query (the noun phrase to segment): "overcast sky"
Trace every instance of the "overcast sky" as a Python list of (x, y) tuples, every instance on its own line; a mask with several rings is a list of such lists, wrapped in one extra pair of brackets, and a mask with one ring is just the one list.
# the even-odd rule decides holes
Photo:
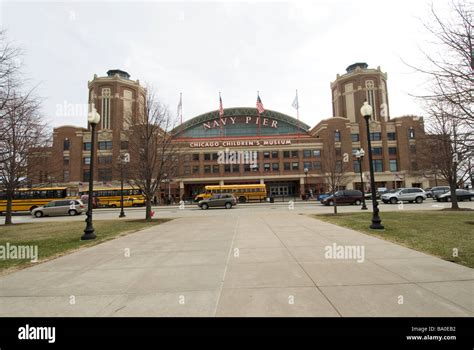
[[(47, 2), (1, 1), (0, 6), (0, 23), (8, 32), (8, 37), (24, 49), (25, 74), (33, 84), (39, 84), (38, 93), (44, 100), (43, 113), (52, 126), (67, 124), (86, 126), (86, 115), (81, 113), (80, 105), (87, 103), (87, 82), (96, 74), (103, 77), (109, 69), (123, 69), (144, 84), (152, 84), (162, 100), (174, 113), (182, 91), (184, 120), (218, 108), (218, 92), (222, 93), (224, 107), (254, 106), (258, 89), (265, 108), (296, 116), (296, 112), (291, 105), (298, 88), (301, 120), (313, 127), (320, 120), (332, 117), (330, 83), (352, 63), (366, 61), (371, 69), (379, 66), (387, 73), (391, 118), (407, 114), (422, 114), (421, 108), (408, 93), (416, 93), (420, 86), (420, 77), (412, 72), (401, 60), (417, 64), (423, 62), (419, 47), (424, 46), (427, 39), (421, 21), (429, 16), (429, 2), (424, 0), (358, 1), (336, 1), (300, 1), (286, 2), (254, 1), (172, 2), (154, 1), (138, 3), (125, 1), (93, 2)], [(72, 115), (63, 116), (60, 106), (78, 106)], [(434, 0), (434, 4), (442, 15), (448, 5), (446, 1)]]

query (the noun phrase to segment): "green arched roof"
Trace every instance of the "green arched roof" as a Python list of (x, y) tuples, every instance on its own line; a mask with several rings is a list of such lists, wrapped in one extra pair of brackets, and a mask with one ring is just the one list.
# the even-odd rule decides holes
[[(262, 118), (268, 118), (293, 127), (296, 132), (301, 133), (308, 133), (310, 126), (288, 115), (275, 111), (266, 109), (260, 116)], [(173, 130), (179, 134), (184, 135), (187, 131), (196, 127), (200, 127), (203, 123), (214, 120), (219, 119), (219, 110), (215, 110), (197, 116), (185, 122)], [(244, 116), (254, 117), (258, 117), (257, 109), (250, 107), (237, 107), (233, 108), (225, 108), (223, 118), (228, 117), (246, 117)]]

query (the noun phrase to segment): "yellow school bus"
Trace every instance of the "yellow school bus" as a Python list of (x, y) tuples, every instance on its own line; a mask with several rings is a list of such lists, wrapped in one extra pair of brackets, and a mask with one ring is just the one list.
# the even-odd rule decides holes
[[(23, 211), (30, 211), (40, 206), (42, 206), (53, 200), (68, 198), (68, 187), (44, 187), (40, 188), (21, 188), (14, 191), (12, 206), (12, 212)], [(7, 199), (5, 190), (0, 190), (0, 214), (6, 212)]]
[[(121, 193), (121, 187), (104, 187), (100, 188), (93, 188), (93, 198), (95, 198), (98, 207), (120, 207)], [(124, 201), (124, 206), (143, 206), (145, 203), (145, 199), (140, 189), (131, 187), (124, 187), (123, 191)], [(85, 200), (85, 203), (87, 203), (88, 189), (84, 189), (79, 192), (80, 198)]]
[(215, 185), (205, 186), (205, 192), (197, 195), (195, 198), (195, 201), (199, 201), (203, 199), (211, 197), (213, 194), (230, 193), (234, 195), (238, 199), (240, 203), (244, 203), (248, 201), (256, 200), (263, 201), (267, 197), (266, 186), (263, 184), (250, 184), (246, 185), (222, 185), (224, 186)]

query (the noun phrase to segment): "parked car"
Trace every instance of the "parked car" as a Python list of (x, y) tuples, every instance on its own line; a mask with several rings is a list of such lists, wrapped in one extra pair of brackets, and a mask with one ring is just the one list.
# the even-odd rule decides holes
[[(458, 201), (463, 201), (467, 200), (468, 201), (472, 201), (474, 198), (474, 192), (462, 189), (456, 189), (456, 196)], [(453, 199), (452, 198), (451, 192), (447, 192), (443, 194), (442, 194), (437, 197), (437, 201), (439, 202), (443, 201), (445, 202), (449, 202)]]
[(431, 191), (432, 188), (428, 187), (430, 188), (425, 188), (424, 190), (427, 196), (427, 198), (432, 198), (433, 195)]
[(318, 195), (318, 200), (321, 202), (319, 203), (323, 203), (323, 200), (331, 195), (331, 193), (323, 193)]
[(432, 196), (433, 199), (437, 199), (439, 195), (441, 195), (450, 191), (450, 187), (448, 186), (439, 186), (431, 188), (431, 192)]
[(87, 207), (81, 200), (75, 199), (65, 199), (63, 200), (54, 200), (50, 202), (43, 206), (38, 207), (32, 210), (32, 215), (38, 218), (44, 216), (48, 216), (71, 215), (69, 216), (79, 215), (87, 211)]
[(400, 202), (408, 201), (410, 203), (414, 202), (421, 203), (427, 198), (426, 194), (423, 189), (419, 188), (400, 188), (389, 191), (381, 196), (381, 200), (385, 203), (389, 203), (394, 204)]
[(202, 209), (207, 209), (211, 207), (226, 207), (224, 208), (229, 209), (231, 208), (237, 204), (237, 200), (235, 196), (231, 194), (215, 194), (208, 198), (198, 201), (198, 206)]
[(362, 192), (357, 190), (340, 190), (342, 191), (338, 191), (333, 195), (331, 195), (327, 197), (322, 200), (322, 204), (326, 205), (326, 206), (330, 205), (334, 205), (334, 201), (337, 204), (353, 204), (360, 205), (362, 201)]
[(376, 194), (377, 198), (381, 198), (381, 194), (382, 195), (385, 193), (389, 192), (389, 189), (385, 187), (380, 187), (378, 188), (377, 189)]

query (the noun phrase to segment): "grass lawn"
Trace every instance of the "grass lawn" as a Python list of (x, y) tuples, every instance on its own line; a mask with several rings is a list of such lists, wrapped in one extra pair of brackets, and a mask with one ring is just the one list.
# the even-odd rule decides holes
[[(381, 232), (369, 229), (371, 221), (371, 211), (357, 213), (353, 213), (313, 215), (315, 218), (372, 235), (423, 252), (463, 265), (474, 268), (474, 211), (459, 212), (449, 211), (416, 211), (411, 212), (403, 211), (381, 213), (382, 223), (386, 229)], [(453, 248), (458, 248), (458, 257), (453, 257)]]
[[(11, 226), (0, 225), (0, 246), (6, 247), (8, 242), (10, 246), (17, 245), (38, 245), (38, 261), (45, 261), (71, 252), (78, 249), (95, 245), (102, 242), (146, 228), (151, 227), (169, 221), (169, 219), (155, 219), (150, 222), (142, 220), (114, 220), (102, 221), (98, 220), (93, 223), (97, 238), (93, 240), (81, 241), (80, 238), (86, 225), (84, 221), (60, 222), (27, 223), (10, 225)], [(0, 274), (6, 273), (17, 269), (35, 265), (29, 260), (5, 259), (0, 255)]]

